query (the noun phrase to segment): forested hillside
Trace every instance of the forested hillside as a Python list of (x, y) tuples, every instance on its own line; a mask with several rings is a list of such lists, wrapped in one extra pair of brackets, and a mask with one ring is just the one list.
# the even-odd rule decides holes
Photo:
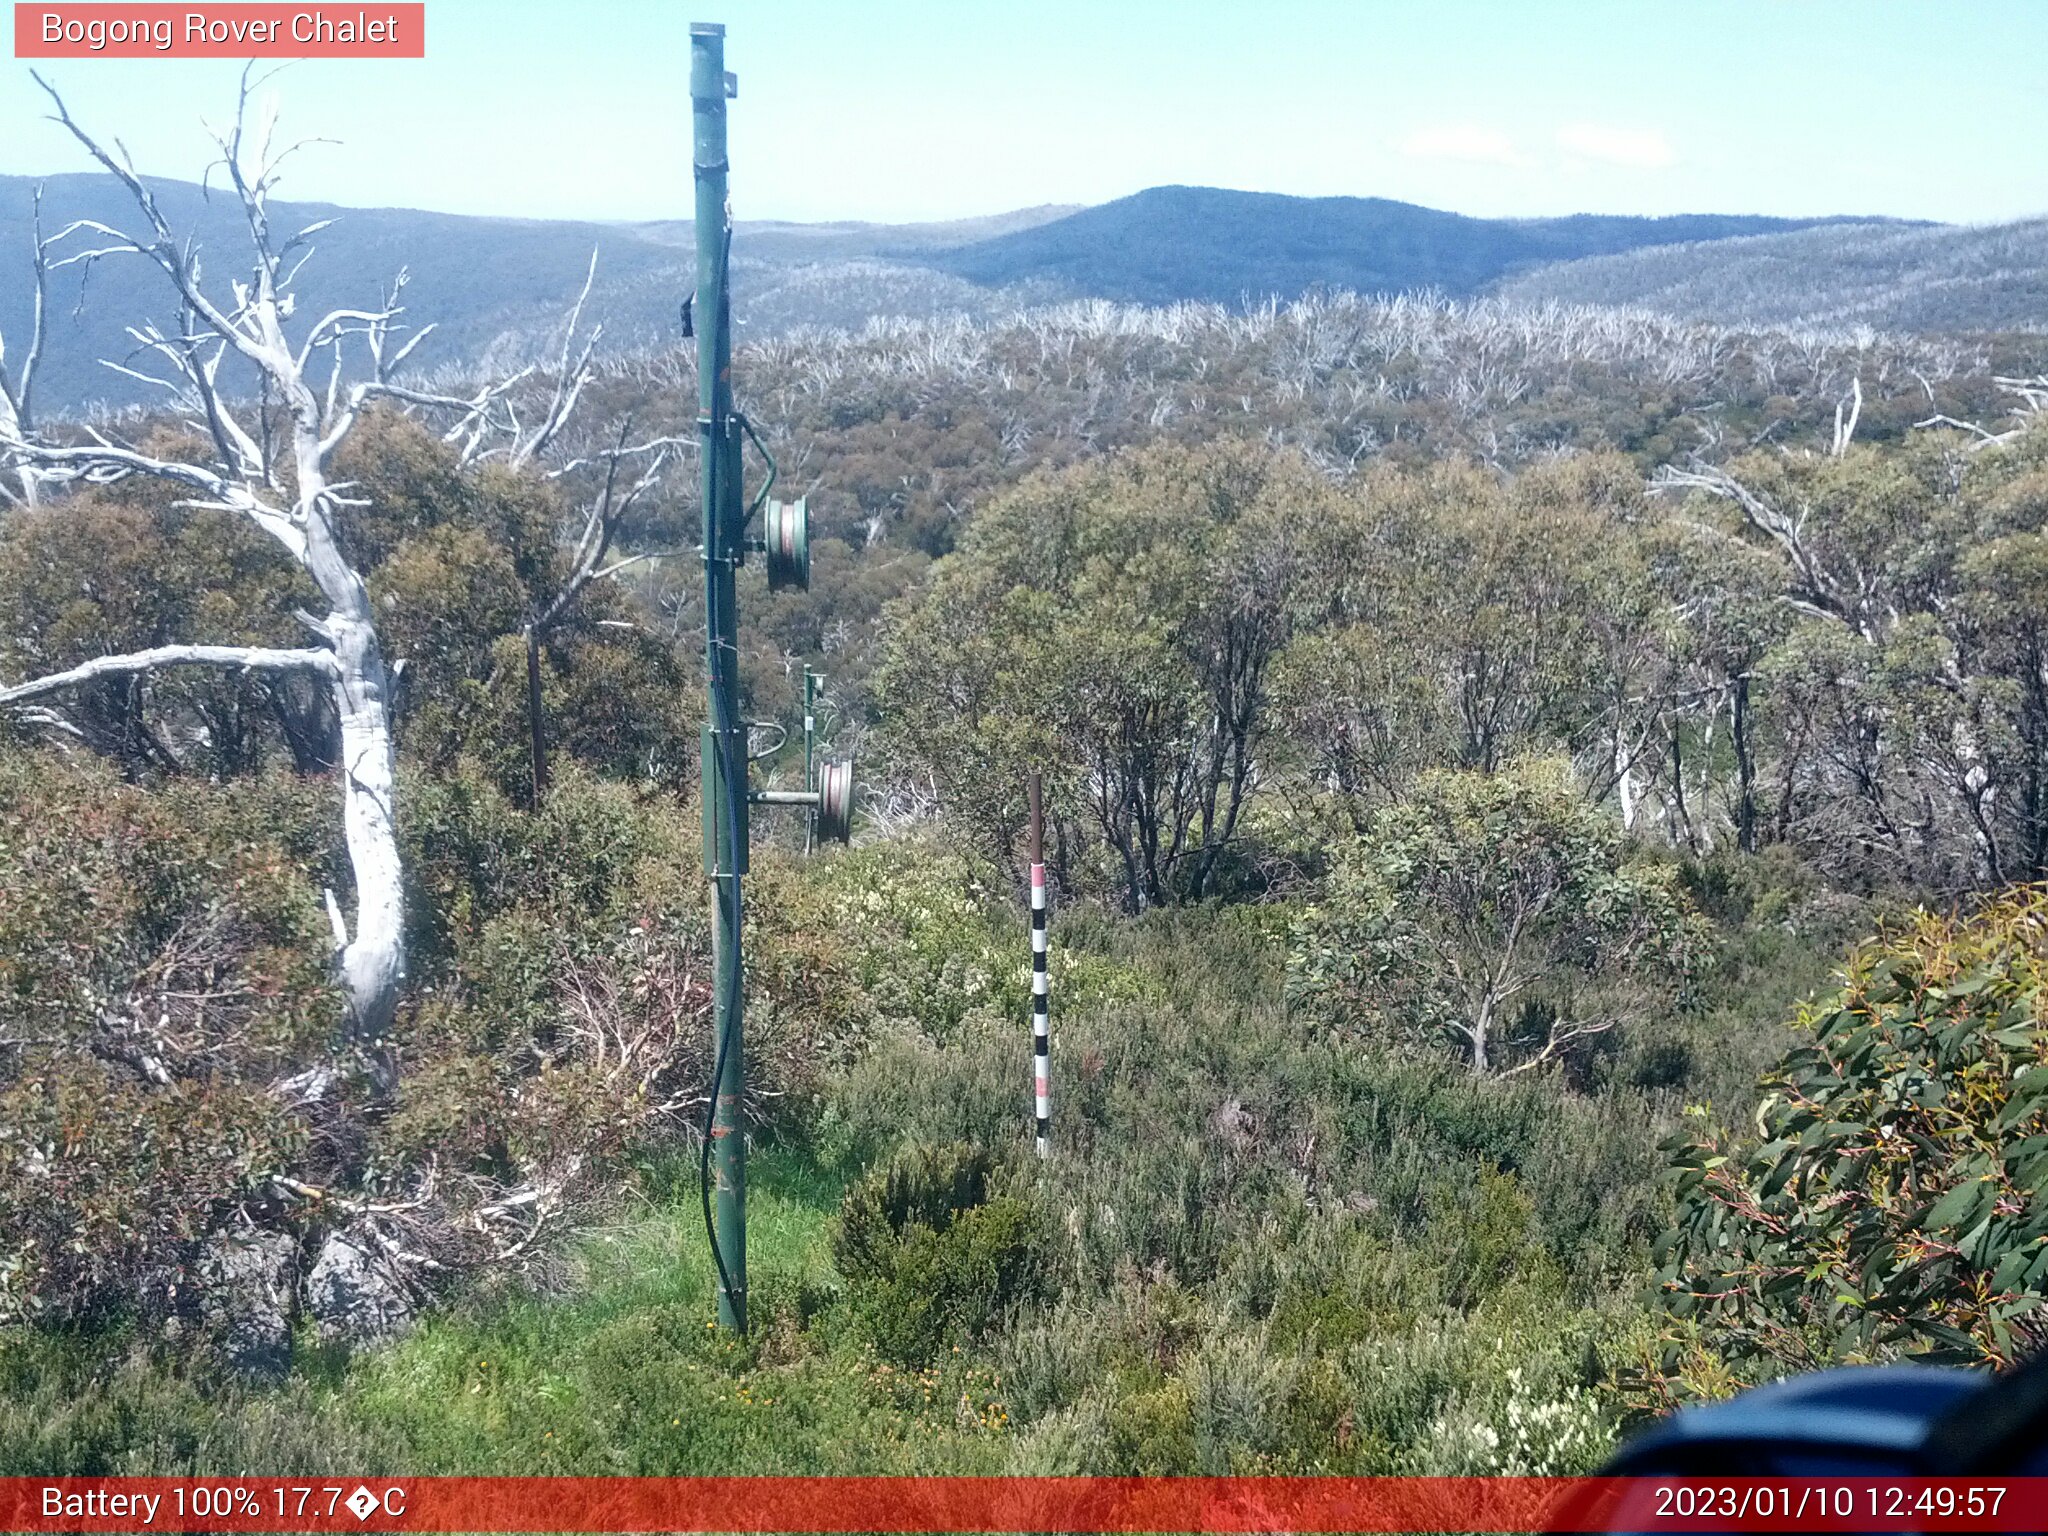
[[(698, 1186), (712, 1007), (698, 778), (703, 639), (693, 356), (591, 343), (588, 313), (533, 371), (403, 374), (392, 315), (321, 321), (259, 239), (254, 295), (212, 314), (188, 265), (130, 260), (272, 381), (255, 396), (216, 386), (204, 349), (151, 347), (185, 393), (93, 424), (23, 412), (11, 331), (0, 485), (0, 1471), (1576, 1473), (1649, 1415), (1794, 1368), (1910, 1356), (2005, 1364), (2048, 1338), (2037, 1192), (2048, 1102), (2025, 1085), (2048, 1056), (2048, 353), (2040, 338), (1718, 326), (1607, 308), (1328, 293), (1285, 304), (1069, 305), (745, 339), (734, 368), (748, 422), (814, 513), (811, 590), (770, 592), (758, 559), (739, 572), (742, 680), (759, 785), (796, 782), (803, 669), (825, 672), (824, 737), (864, 779), (853, 847), (805, 854), (798, 821), (757, 821), (745, 914), (755, 1238), (750, 1336), (717, 1331)], [(1023, 837), (1028, 772), (1044, 774), (1052, 903), (1053, 1156), (1032, 1156)]]
[(1304, 198), (1212, 188), (1161, 186), (1062, 218), (932, 253), (931, 264), (980, 284), (997, 286), (1029, 281), (1050, 284), (1060, 297), (1098, 297), (1155, 304), (1191, 300), (1233, 304), (1275, 297), (1288, 301), (1317, 286), (1387, 294), (1429, 289), (1463, 299), (1523, 266), (1679, 242), (1699, 242), (1799, 228), (1822, 221), (1707, 215), (1655, 219), (1593, 216), (1508, 220), (1474, 218), (1380, 198)]
[[(1310, 199), (1170, 186), (1091, 209), (1051, 206), (934, 224), (799, 224), (741, 219), (734, 233), (740, 335), (765, 335), (808, 327), (859, 329), (875, 318), (1003, 318), (1022, 308), (1078, 298), (1246, 305), (1326, 287), (1385, 293), (1431, 290), (1463, 298), (1524, 267), (1675, 241), (1706, 242), (1816, 222), (1712, 215), (1643, 219), (1582, 216), (1539, 220), (1481, 220), (1380, 199)], [(278, 201), (271, 206), (281, 232), (317, 228), (320, 256), (298, 284), (309, 309), (379, 304), (399, 268), (409, 272), (406, 304), (437, 327), (418, 359), (422, 371), (488, 372), (550, 356), (550, 327), (591, 279), (590, 314), (604, 318), (612, 355), (664, 351), (680, 337), (679, 304), (695, 280), (688, 223), (609, 224), (485, 218)], [(54, 272), (40, 388), (47, 408), (67, 412), (147, 403), (161, 390), (102, 362), (132, 363), (134, 343), (122, 326), (162, 308), (146, 269), (118, 261), (78, 263)], [(127, 195), (111, 177), (78, 174), (36, 179), (0, 176), (0, 252), (24, 264), (32, 247), (39, 184), (43, 232), (51, 235), (80, 219), (118, 223)], [(228, 197), (187, 182), (151, 181), (168, 222), (195, 237), (217, 293), (240, 273), (241, 216)], [(30, 323), (30, 286), (0, 284), (0, 333), (27, 337)]]
[(1642, 306), (1677, 316), (1734, 325), (1868, 326), (1879, 329), (1931, 332), (2048, 331), (2048, 220), (1982, 227), (1849, 224), (1641, 250), (1563, 262), (1505, 278), (1495, 291), (1518, 301)]
[[(437, 327), (420, 361), (430, 369), (487, 370), (530, 361), (548, 352), (549, 331), (591, 277), (593, 314), (602, 314), (614, 353), (665, 349), (680, 337), (679, 306), (695, 280), (689, 227), (469, 217), (406, 209), (364, 209), (277, 201), (271, 211), (284, 233), (317, 227), (321, 259), (304, 273), (299, 296), (310, 307), (378, 304), (401, 268), (410, 276), (405, 302)], [(773, 331), (801, 325), (861, 326), (870, 318), (1003, 313), (1029, 297), (1020, 291), (983, 288), (921, 264), (917, 254), (1069, 211), (1048, 209), (936, 226), (742, 225), (735, 241), (744, 283), (740, 323), (752, 330)], [(93, 405), (128, 406), (150, 401), (161, 391), (103, 363), (132, 361), (134, 343), (122, 326), (165, 309), (149, 270), (114, 260), (74, 265), (53, 274), (40, 386), (47, 408), (72, 414)], [(118, 224), (127, 211), (126, 193), (110, 176), (73, 174), (38, 178), (0, 176), (0, 247), (9, 271), (26, 274), (41, 186), (41, 229), (51, 236), (80, 218)], [(191, 183), (153, 179), (151, 185), (167, 220), (211, 254), (205, 278), (220, 294), (241, 271), (242, 215), (229, 198)], [(12, 280), (0, 285), (0, 335), (28, 337), (32, 286)]]

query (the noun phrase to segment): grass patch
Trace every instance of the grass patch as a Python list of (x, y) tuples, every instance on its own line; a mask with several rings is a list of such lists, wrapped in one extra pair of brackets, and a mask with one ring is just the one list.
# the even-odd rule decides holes
[(401, 1342), (352, 1354), (307, 1349), (290, 1381), (265, 1389), (205, 1378), (119, 1340), (16, 1339), (0, 1348), (0, 1469), (10, 1474), (191, 1474), (325, 1471), (392, 1474), (679, 1475), (722, 1473), (900, 1473), (1001, 1470), (1007, 1423), (991, 1371), (954, 1354), (919, 1372), (880, 1361), (847, 1329), (829, 1246), (839, 1187), (814, 1169), (768, 1154), (755, 1160), (749, 1214), (752, 1337), (742, 1342), (715, 1328), (714, 1284), (696, 1199), (694, 1164), (648, 1170), (652, 1204), (579, 1242), (552, 1294), (485, 1295), (425, 1321)]

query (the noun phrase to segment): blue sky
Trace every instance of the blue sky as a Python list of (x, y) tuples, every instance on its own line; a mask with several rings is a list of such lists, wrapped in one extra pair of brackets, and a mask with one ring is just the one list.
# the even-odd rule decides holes
[[(687, 217), (687, 23), (722, 19), (741, 86), (732, 120), (735, 209), (741, 218), (940, 219), (1048, 202), (1094, 203), (1170, 181), (1314, 195), (1383, 195), (1481, 215), (1854, 212), (1985, 222), (2047, 212), (2048, 2), (1866, 0), (1403, 0), (1085, 0), (429, 0), (426, 60), (318, 61), (292, 66), (275, 84), (287, 129), (342, 141), (301, 155), (282, 196), (494, 214), (604, 218)], [(178, 59), (53, 61), (46, 68), (88, 127), (125, 140), (145, 172), (196, 177), (208, 154), (200, 123), (230, 107), (235, 65)], [(78, 151), (42, 117), (24, 62), (0, 58), (0, 174), (83, 169)]]

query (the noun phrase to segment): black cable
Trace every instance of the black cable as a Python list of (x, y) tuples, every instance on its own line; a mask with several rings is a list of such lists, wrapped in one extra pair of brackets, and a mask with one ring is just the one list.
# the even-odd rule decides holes
[[(713, 689), (714, 707), (721, 720), (719, 753), (728, 790), (726, 808), (728, 877), (732, 882), (732, 943), (721, 961), (729, 969), (722, 982), (729, 982), (733, 1004), (721, 1024), (706, 1108), (700, 1152), (700, 1195), (705, 1228), (723, 1294), (731, 1298), (735, 1292), (718, 1237), (712, 1202), (711, 1164), (718, 1100), (733, 1034), (733, 1015), (738, 1009), (738, 950), (742, 921), (739, 882), (738, 796), (730, 790), (735, 781), (729, 733), (722, 728), (726, 702), (714, 671)], [(741, 1307), (735, 1306), (735, 1317), (744, 1323)], [(715, 899), (722, 900), (723, 894), (714, 889)], [(745, 1134), (737, 1125), (734, 1132)]]
[[(732, 881), (732, 943), (724, 960), (733, 1004), (720, 1029), (707, 1103), (700, 1152), (700, 1196), (704, 1223), (723, 1294), (732, 1299), (734, 1288), (717, 1232), (712, 1202), (711, 1157), (714, 1143), (718, 1098), (733, 1036), (734, 1016), (738, 1010), (738, 949), (743, 918), (739, 884), (738, 794), (731, 789), (736, 782), (729, 732), (721, 729), (719, 751), (728, 790), (726, 812), (728, 878)], [(722, 721), (725, 710), (724, 692), (714, 682), (714, 695)], [(743, 1299), (733, 1310), (744, 1332)], [(744, 1129), (736, 1124), (731, 1133), (744, 1135)]]
[[(742, 916), (739, 876), (739, 820), (742, 788), (732, 759), (730, 717), (737, 710), (721, 684), (721, 668), (715, 652), (721, 631), (714, 605), (718, 582), (707, 583), (707, 631), (712, 638), (709, 683), (726, 797), (727, 867), (732, 893), (732, 942), (721, 960), (730, 973), (720, 979), (734, 1005), (720, 1025), (700, 1150), (700, 1197), (705, 1227), (723, 1295), (732, 1300), (734, 1288), (717, 1233), (712, 1201), (711, 1161), (719, 1095), (733, 1034), (733, 1015), (738, 1012), (739, 952)], [(732, 228), (728, 218), (720, 262), (720, 295), (714, 357), (727, 353), (730, 345), (730, 303), (728, 286)], [(733, 1308), (735, 1320), (745, 1332), (744, 1297)], [(714, 428), (705, 451), (724, 452)], [(718, 509), (713, 509), (712, 523), (715, 534)], [(733, 1132), (744, 1135), (743, 1129), (736, 1124)], [(715, 900), (723, 897), (714, 887)], [(726, 558), (722, 551), (711, 558)]]

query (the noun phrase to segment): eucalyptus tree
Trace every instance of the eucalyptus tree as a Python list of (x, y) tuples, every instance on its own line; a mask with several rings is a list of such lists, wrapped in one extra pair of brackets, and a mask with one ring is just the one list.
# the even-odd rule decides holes
[(1005, 851), (1015, 832), (1025, 769), (1046, 769), (1062, 834), (1101, 852), (1114, 866), (1125, 904), (1135, 910), (1213, 891), (1271, 754), (1273, 665), (1302, 618), (1305, 539), (1337, 501), (1335, 490), (1300, 458), (1253, 444), (1223, 443), (1193, 450), (1165, 444), (1033, 479), (980, 514), (955, 553), (935, 565), (928, 585), (897, 609), (878, 686), (890, 727), (912, 768), (931, 775), (943, 799), (970, 820), (992, 851)]
[[(176, 488), (183, 506), (230, 514), (283, 551), (318, 601), (297, 616), (312, 642), (306, 645), (167, 643), (96, 657), (0, 689), (0, 702), (60, 730), (63, 711), (48, 704), (104, 679), (144, 677), (177, 668), (219, 669), (240, 676), (308, 680), (331, 699), (338, 741), (337, 782), (354, 891), (352, 916), (327, 892), (338, 974), (348, 998), (348, 1037), (387, 1087), (393, 1070), (384, 1042), (404, 978), (406, 897), (398, 839), (392, 712), (392, 675), (360, 559), (352, 550), (348, 520), (370, 503), (333, 467), (354, 432), (378, 403), (444, 414), (450, 438), (471, 451), (505, 431), (529, 445), (507, 403), (521, 373), (460, 396), (411, 387), (398, 374), (433, 327), (408, 327), (402, 271), (376, 304), (301, 315), (294, 286), (328, 220), (288, 233), (272, 226), (271, 198), (283, 164), (300, 145), (278, 143), (273, 112), (251, 116), (251, 80), (245, 72), (232, 124), (216, 135), (222, 169), (249, 236), (243, 273), (224, 284), (209, 278), (196, 243), (175, 231), (121, 148), (110, 149), (75, 121), (57, 91), (38, 77), (60, 126), (126, 191), (138, 221), (131, 229), (84, 218), (36, 241), (36, 276), (114, 259), (141, 259), (159, 269), (177, 318), (171, 325), (141, 319), (129, 329), (137, 351), (112, 365), (156, 389), (185, 430), (172, 440), (119, 441), (106, 430), (41, 423), (23, 408), (26, 391), (18, 381), (0, 423), (0, 457), (24, 484), (39, 489), (102, 486), (144, 476)], [(574, 385), (558, 386), (539, 431), (556, 431), (574, 402)]]

